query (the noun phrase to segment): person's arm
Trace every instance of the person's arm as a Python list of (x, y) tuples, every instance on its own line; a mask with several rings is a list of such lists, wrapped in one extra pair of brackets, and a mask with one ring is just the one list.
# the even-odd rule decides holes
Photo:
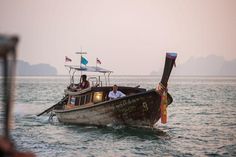
[(77, 83), (79, 84), (75, 84), (75, 88), (77, 89), (81, 89), (81, 83)]
[(119, 97), (123, 97), (126, 96), (123, 92), (119, 91)]

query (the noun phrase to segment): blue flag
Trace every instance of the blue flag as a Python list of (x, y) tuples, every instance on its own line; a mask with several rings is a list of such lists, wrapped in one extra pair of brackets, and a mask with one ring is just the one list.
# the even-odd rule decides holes
[(88, 61), (87, 59), (82, 56), (81, 57), (81, 64), (86, 65), (87, 65)]

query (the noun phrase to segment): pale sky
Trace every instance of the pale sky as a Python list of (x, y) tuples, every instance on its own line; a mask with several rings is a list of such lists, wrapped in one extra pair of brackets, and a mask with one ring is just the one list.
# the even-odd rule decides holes
[(163, 65), (166, 51), (177, 52), (178, 54), (177, 64), (183, 63), (191, 57), (203, 57), (213, 54), (219, 56), (223, 56), (226, 60), (236, 59), (236, 0), (0, 0), (0, 33), (12, 34), (16, 34), (20, 36), (20, 43), (18, 49), (18, 59), (26, 61), (32, 64), (43, 63), (47, 63), (55, 66), (60, 74), (67, 74), (64, 64), (65, 56), (69, 57), (73, 60), (73, 64), (79, 64), (79, 57), (74, 53), (81, 50), (89, 52), (86, 57), (89, 61), (89, 65), (95, 65), (96, 56), (100, 59), (103, 67), (113, 70), (117, 74), (137, 74), (144, 75), (149, 73), (154, 70), (158, 71)]

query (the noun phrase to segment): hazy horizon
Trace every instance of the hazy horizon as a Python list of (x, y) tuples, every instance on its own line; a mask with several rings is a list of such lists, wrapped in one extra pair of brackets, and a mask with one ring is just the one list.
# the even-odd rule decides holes
[[(177, 76), (231, 76), (236, 76), (236, 59), (228, 61), (226, 60), (221, 56), (210, 55), (206, 57), (192, 58), (191, 58), (186, 62), (182, 64), (177, 64), (172, 73), (172, 75)], [(67, 74), (58, 74), (57, 69), (49, 64), (30, 64), (27, 62), (18, 59), (17, 64), (16, 75), (19, 76), (53, 76), (57, 75), (62, 76), (66, 76), (68, 75), (68, 71), (69, 69), (67, 67)], [(145, 74), (142, 73), (138, 74), (118, 74), (115, 72), (112, 73), (112, 75), (121, 76), (146, 76), (153, 75), (158, 76), (162, 75), (164, 66), (158, 70), (153, 70), (149, 69), (151, 73)], [(92, 76), (96, 73), (91, 73)], [(1, 74), (1, 70), (0, 68), (0, 72)]]
[(18, 49), (18, 59), (26, 61), (32, 64), (46, 63), (56, 67), (59, 75), (63, 74), (67, 74), (64, 64), (65, 56), (69, 57), (73, 60), (72, 64), (79, 63), (79, 57), (74, 53), (82, 50), (88, 52), (86, 56), (90, 65), (95, 65), (95, 60), (98, 56), (102, 63), (102, 67), (114, 70), (114, 75), (148, 75), (153, 70), (158, 70), (164, 67), (165, 52), (169, 51), (178, 53), (177, 64), (183, 64), (192, 57), (205, 57), (209, 55), (223, 56), (227, 60), (231, 60), (236, 59), (236, 0), (201, 0), (197, 1), (193, 0), (139, 0), (117, 1), (113, 0), (91, 1), (79, 1), (73, 0), (69, 1), (55, 0), (48, 1), (44, 0), (39, 1), (25, 0), (1, 0), (0, 11), (0, 33), (9, 34), (16, 34), (20, 36), (20, 41)]

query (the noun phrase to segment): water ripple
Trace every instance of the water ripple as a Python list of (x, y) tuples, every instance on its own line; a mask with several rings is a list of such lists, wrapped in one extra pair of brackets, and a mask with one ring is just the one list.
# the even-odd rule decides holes
[[(168, 123), (164, 125), (158, 122), (154, 129), (144, 129), (110, 125), (106, 127), (70, 125), (65, 125), (58, 122), (55, 117), (52, 122), (48, 122), (48, 116), (37, 117), (35, 115), (44, 109), (56, 103), (62, 97), (64, 88), (68, 83), (67, 78), (59, 78), (18, 78), (16, 81), (16, 103), (14, 113), (14, 119), (12, 135), (19, 149), (24, 150), (30, 150), (34, 152), (39, 156), (61, 157), (68, 156), (66, 157), (83, 156), (81, 157), (94, 156), (119, 156), (117, 157), (142, 156), (236, 156), (236, 78), (230, 77), (221, 78), (181, 77), (171, 77), (169, 84), (169, 92), (173, 95), (174, 101), (168, 108)], [(138, 78), (130, 76), (114, 76), (110, 79), (112, 84), (135, 86), (139, 84), (143, 87), (150, 89), (155, 87), (160, 78), (155, 77), (143, 76)], [(0, 98), (2, 94), (0, 91)]]

